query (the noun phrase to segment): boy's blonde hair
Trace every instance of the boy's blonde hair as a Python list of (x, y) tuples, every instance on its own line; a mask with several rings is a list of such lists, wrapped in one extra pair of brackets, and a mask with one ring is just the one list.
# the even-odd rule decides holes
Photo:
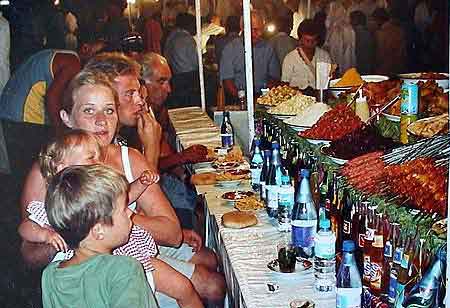
[(45, 206), (49, 222), (52, 226), (64, 239), (71, 249), (75, 249), (79, 247), (79, 243), (87, 236), (92, 228), (98, 223), (103, 223), (112, 225), (112, 215), (116, 205), (116, 201), (121, 194), (126, 194), (128, 190), (128, 183), (125, 177), (110, 167), (98, 164), (93, 165), (81, 166), (71, 166), (64, 169), (54, 176), (49, 185), (46, 195)]
[(95, 137), (89, 133), (82, 130), (75, 129), (73, 130), (69, 130), (64, 133), (45, 146), (41, 151), (39, 155), (39, 164), (41, 173), (48, 184), (57, 173), (59, 164), (62, 164), (67, 157), (73, 150), (82, 145), (92, 142), (97, 144), (99, 153), (102, 151)]

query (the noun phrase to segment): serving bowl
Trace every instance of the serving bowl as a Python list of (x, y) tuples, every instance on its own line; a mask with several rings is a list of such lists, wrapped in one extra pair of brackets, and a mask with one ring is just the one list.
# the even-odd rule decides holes
[[(338, 98), (338, 96), (342, 93), (351, 89), (353, 87), (335, 87), (334, 85), (338, 83), (341, 79), (342, 78), (338, 78), (336, 79), (330, 80), (329, 85), (329, 90), (333, 97)], [(390, 79), (389, 78), (388, 76), (380, 75), (362, 75), (361, 78), (366, 82), (380, 82), (386, 80)]]

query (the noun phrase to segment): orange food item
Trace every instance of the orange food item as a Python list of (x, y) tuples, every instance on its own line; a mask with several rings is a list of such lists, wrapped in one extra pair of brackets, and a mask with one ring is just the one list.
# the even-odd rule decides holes
[(364, 81), (361, 77), (360, 75), (355, 68), (350, 68), (345, 72), (341, 78), (334, 86), (335, 87), (347, 87), (360, 86)]

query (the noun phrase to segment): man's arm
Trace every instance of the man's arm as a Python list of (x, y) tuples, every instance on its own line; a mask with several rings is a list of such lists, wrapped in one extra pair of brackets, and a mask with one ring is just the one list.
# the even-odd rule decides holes
[(63, 93), (67, 85), (74, 76), (80, 71), (81, 67), (80, 60), (76, 55), (69, 53), (57, 53), (54, 58), (52, 64), (52, 70), (54, 78), (46, 93), (46, 105), (52, 124), (57, 127), (61, 127), (61, 119), (59, 115)]
[[(45, 201), (46, 186), (45, 181), (40, 172), (38, 164), (34, 163), (25, 180), (24, 187), (22, 192), (20, 204), (21, 208), (21, 217), (22, 223), (28, 219), (27, 205), (32, 201)], [(26, 265), (34, 269), (39, 269), (47, 265), (53, 258), (57, 252), (55, 248), (48, 244), (32, 243), (22, 239), (21, 251), (22, 257)]]
[(232, 96), (235, 97), (239, 96), (238, 95), (238, 91), (236, 86), (233, 80), (231, 79), (227, 79), (223, 80), (223, 86), (226, 92)]
[[(182, 239), (182, 234), (180, 224), (176, 215), (172, 207), (157, 183), (149, 186), (137, 200), (138, 208), (146, 215), (133, 215), (133, 222), (151, 232), (155, 240), (159, 245), (174, 246), (180, 246)], [(133, 175), (136, 178), (145, 170), (149, 169), (147, 161), (137, 150), (129, 149), (129, 155), (130, 157)]]
[(233, 46), (233, 41), (227, 44), (223, 50), (222, 53), (219, 69), (220, 80), (221, 80), (225, 91), (234, 97), (238, 97), (238, 91), (236, 86), (234, 82), (234, 77), (235, 77), (234, 73), (233, 60), (234, 60), (236, 51), (234, 51)]
[(276, 81), (280, 80), (280, 64), (277, 56), (273, 48), (269, 45), (269, 49), (270, 49), (269, 53), (268, 64), (268, 74), (269, 80), (276, 80)]

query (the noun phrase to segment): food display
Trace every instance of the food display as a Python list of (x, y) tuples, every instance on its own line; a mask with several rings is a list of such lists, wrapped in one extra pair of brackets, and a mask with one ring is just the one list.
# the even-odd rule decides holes
[(228, 228), (240, 229), (252, 226), (257, 224), (258, 222), (257, 218), (256, 217), (253, 213), (240, 211), (233, 211), (224, 214), (221, 219), (224, 226)]
[(416, 136), (428, 138), (433, 136), (438, 135), (448, 134), (449, 130), (448, 131), (449, 126), (448, 121), (449, 121), (448, 112), (439, 116), (431, 117), (422, 119), (410, 124), (407, 129), (408, 132)]
[(324, 154), (334, 157), (348, 160), (367, 153), (380, 150), (385, 150), (394, 147), (395, 143), (391, 140), (382, 136), (374, 126), (364, 126), (334, 141), (332, 141), (328, 147), (323, 148)]
[(315, 103), (316, 99), (313, 97), (304, 95), (300, 93), (295, 95), (289, 99), (283, 102), (276, 106), (272, 107), (267, 111), (269, 114), (282, 115), (294, 115), (298, 114), (308, 107)]
[(399, 74), (398, 77), (406, 82), (411, 83), (416, 83), (419, 81), (430, 81), (437, 84), (441, 87), (445, 89), (449, 88), (449, 76), (447, 73), (429, 72), (422, 72), (418, 73), (413, 73)]
[(242, 151), (239, 147), (234, 147), (229, 151), (228, 151), (226, 155), (220, 156), (217, 157), (215, 162), (216, 164), (227, 163), (237, 163), (242, 162), (244, 161), (244, 157)]
[(292, 117), (284, 121), (287, 125), (297, 126), (310, 127), (314, 125), (322, 115), (331, 109), (327, 104), (321, 103), (314, 103), (307, 107), (294, 117)]
[(355, 130), (361, 128), (364, 124), (351, 108), (344, 104), (338, 104), (336, 107), (327, 112), (309, 129), (299, 133), (299, 136), (312, 139), (329, 140), (336, 140)]
[(433, 158), (420, 158), (401, 164), (389, 165), (384, 168), (384, 181), (387, 185), (388, 192), (396, 195), (422, 211), (436, 213), (445, 216), (446, 212), (447, 202), (446, 197), (448, 172), (446, 168), (442, 166), (435, 166)]
[(211, 185), (216, 183), (216, 173), (210, 172), (205, 172), (207, 173), (194, 174), (192, 175), (190, 180), (192, 185)]
[(240, 211), (256, 211), (262, 209), (264, 209), (264, 204), (255, 197), (251, 196), (252, 197), (246, 197), (241, 199), (236, 202), (235, 207), (237, 209)]
[(245, 169), (240, 169), (236, 170), (231, 170), (222, 172), (217, 174), (215, 178), (218, 181), (231, 181), (244, 179), (248, 179), (250, 174), (250, 171)]
[(223, 194), (222, 194), (221, 198), (230, 201), (236, 201), (247, 197), (254, 196), (254, 192), (248, 191), (231, 191)]
[(262, 105), (269, 106), (275, 106), (283, 102), (300, 93), (301, 92), (286, 85), (282, 86), (278, 86), (270, 89), (268, 93), (265, 95), (261, 96), (257, 99), (257, 103)]
[(332, 86), (335, 87), (350, 87), (357, 86), (361, 85), (364, 81), (361, 77), (361, 76), (357, 71), (355, 68), (350, 68), (345, 72), (341, 78), (337, 83)]

